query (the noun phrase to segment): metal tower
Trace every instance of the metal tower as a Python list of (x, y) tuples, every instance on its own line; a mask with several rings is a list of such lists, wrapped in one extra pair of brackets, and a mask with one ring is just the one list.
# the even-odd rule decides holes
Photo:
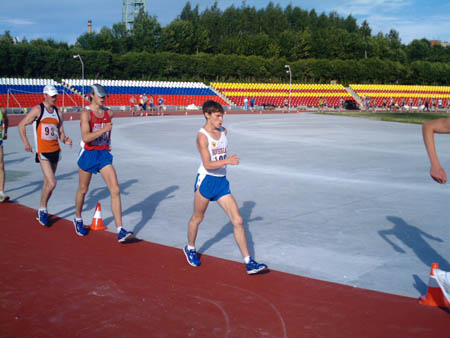
[(146, 1), (144, 0), (123, 0), (122, 17), (122, 21), (125, 25), (128, 31), (132, 25), (135, 19), (139, 13), (142, 8), (145, 12), (146, 10)]

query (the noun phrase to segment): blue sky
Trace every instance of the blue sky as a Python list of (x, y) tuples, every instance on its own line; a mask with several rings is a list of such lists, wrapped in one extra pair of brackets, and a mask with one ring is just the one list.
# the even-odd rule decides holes
[[(93, 22), (93, 29), (97, 31), (104, 26), (112, 27), (113, 24), (121, 21), (123, 0), (0, 0), (0, 34), (7, 30), (20, 39), (25, 37), (29, 40), (40, 38), (52, 38), (58, 41), (63, 41), (73, 44), (78, 36), (87, 31), (87, 23), (90, 18)], [(323, 12), (328, 13), (334, 10), (344, 17), (351, 13), (361, 23), (364, 19), (369, 22), (373, 34), (380, 32), (386, 33), (392, 28), (397, 30), (403, 43), (408, 43), (414, 39), (426, 38), (450, 41), (450, 0), (305, 0), (299, 1), (283, 0), (272, 2), (284, 7), (290, 4), (309, 10), (314, 8), (318, 14)], [(157, 16), (159, 22), (164, 26), (179, 15), (186, 1), (176, 0), (155, 1), (147, 0), (147, 10), (149, 14)], [(198, 4), (201, 11), (213, 4), (213, 0), (195, 0), (191, 1), (192, 8)], [(220, 0), (218, 5), (223, 9), (232, 5), (241, 6), (242, 0)], [(247, 0), (246, 4), (258, 8), (265, 7), (270, 0)]]

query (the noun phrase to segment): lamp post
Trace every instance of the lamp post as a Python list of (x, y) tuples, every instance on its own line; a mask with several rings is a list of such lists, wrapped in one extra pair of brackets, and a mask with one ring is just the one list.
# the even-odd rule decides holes
[(78, 54), (73, 56), (74, 59), (79, 58), (80, 61), (82, 66), (82, 106), (84, 109), (85, 105), (85, 101), (84, 84), (84, 64), (82, 59), (80, 55)]
[(289, 75), (289, 112), (291, 109), (291, 88), (292, 78), (292, 74), (291, 70), (290, 65), (285, 65), (286, 70), (287, 68), (286, 73), (290, 74)]

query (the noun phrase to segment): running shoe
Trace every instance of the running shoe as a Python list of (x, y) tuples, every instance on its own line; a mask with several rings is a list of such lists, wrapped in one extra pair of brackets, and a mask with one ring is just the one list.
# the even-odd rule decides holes
[(118, 234), (118, 242), (122, 243), (126, 242), (134, 237), (134, 236), (133, 232), (130, 232), (122, 228)]
[(88, 231), (84, 228), (83, 221), (78, 221), (75, 219), (74, 218), (73, 222), (75, 229), (77, 235), (82, 236), (86, 236), (88, 233)]
[(45, 227), (49, 227), (48, 220), (48, 213), (46, 211), (42, 210), (38, 210), (36, 218), (41, 225)]
[(444, 295), (448, 302), (450, 302), (450, 279), (445, 276), (449, 273), (439, 269), (433, 269), (433, 273)]
[(256, 274), (266, 269), (267, 269), (267, 265), (258, 263), (252, 258), (250, 256), (250, 261), (246, 265), (247, 272), (249, 275)]
[(0, 203), (8, 201), (10, 198), (10, 197), (2, 192), (1, 194), (0, 192)]
[(189, 250), (187, 245), (186, 245), (183, 250), (184, 253), (188, 262), (191, 266), (197, 267), (201, 265), (201, 263), (197, 255), (197, 253), (195, 249), (191, 250)]

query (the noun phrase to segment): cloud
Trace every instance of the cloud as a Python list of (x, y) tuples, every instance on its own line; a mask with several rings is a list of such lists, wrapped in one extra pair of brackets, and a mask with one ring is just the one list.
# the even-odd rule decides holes
[(37, 24), (34, 22), (26, 19), (14, 18), (1, 18), (0, 21), (1, 24), (5, 24), (13, 26), (17, 26), (32, 25)]
[(336, 8), (337, 12), (342, 13), (346, 13), (354, 15), (369, 15), (375, 12), (389, 12), (397, 10), (411, 5), (411, 0), (345, 0), (341, 5)]

